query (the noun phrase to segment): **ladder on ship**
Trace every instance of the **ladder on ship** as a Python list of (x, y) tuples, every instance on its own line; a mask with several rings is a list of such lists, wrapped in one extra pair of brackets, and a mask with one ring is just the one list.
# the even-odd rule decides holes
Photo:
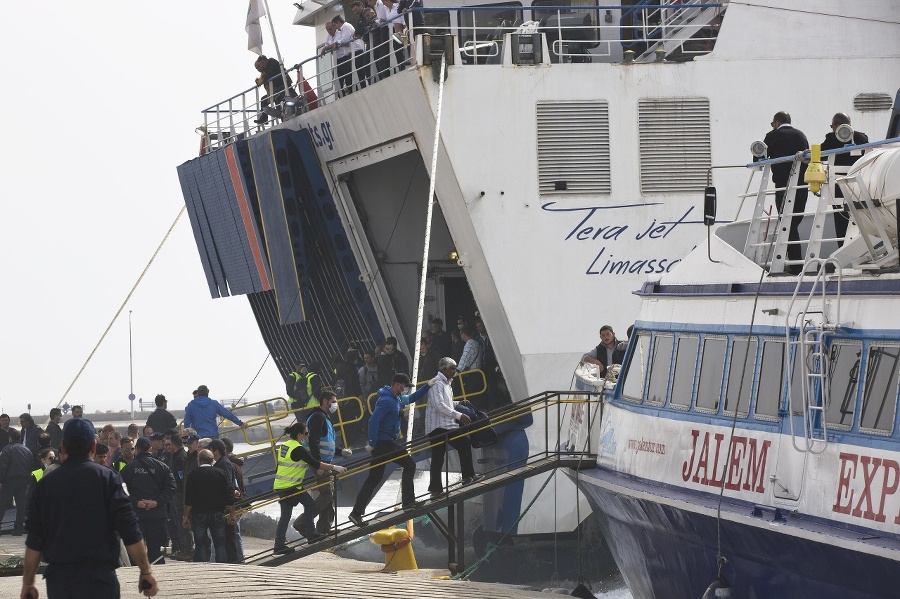
[(718, 33), (718, 25), (727, 6), (727, 0), (719, 2), (705, 2), (701, 0), (686, 0), (668, 5), (664, 0), (643, 0), (624, 11), (620, 19), (623, 29), (631, 29), (632, 43), (624, 47), (636, 53), (635, 62), (647, 62), (658, 60), (660, 55), (666, 58), (676, 56), (675, 60), (685, 60), (693, 56), (705, 54), (711, 51)]
[[(842, 268), (836, 259), (809, 259), (804, 264), (803, 271), (795, 287), (785, 319), (785, 364), (794, 365), (785, 369), (785, 384), (787, 391), (787, 417), (789, 421), (793, 446), (797, 451), (818, 454), (824, 452), (827, 446), (827, 422), (825, 412), (830, 402), (829, 359), (827, 338), (840, 327), (840, 312)], [(803, 422), (802, 443), (798, 442), (799, 435), (795, 429), (792, 389), (792, 377), (795, 369), (799, 369), (801, 400), (799, 414)], [(831, 267), (835, 268), (833, 274), (826, 274)], [(791, 363), (792, 348), (794, 357)]]
[[(463, 543), (465, 519), (463, 515), (464, 501), (524, 480), (542, 473), (561, 468), (580, 470), (595, 467), (597, 456), (594, 446), (593, 427), (602, 420), (602, 393), (579, 391), (552, 391), (539, 394), (490, 413), (490, 421), (477, 421), (468, 427), (465, 434), (471, 437), (490, 427), (502, 428), (505, 423), (527, 419), (530, 426), (544, 433), (544, 447), (520, 459), (504, 463), (492, 470), (482, 472), (484, 478), (468, 485), (448, 486), (438, 498), (421, 501), (422, 496), (414, 507), (403, 509), (398, 505), (388, 507), (374, 514), (367, 514), (363, 527), (341, 521), (325, 538), (310, 544), (304, 538), (287, 544), (294, 551), (283, 555), (275, 555), (269, 551), (246, 557), (245, 563), (268, 566), (277, 566), (420, 516), (428, 515), (448, 541), (451, 560), (460, 570), (464, 568)], [(339, 478), (363, 477), (371, 466), (369, 458), (346, 464), (350, 469)], [(407, 449), (415, 457), (446, 440), (416, 439)], [(274, 496), (244, 508), (239, 512), (248, 512), (276, 502), (278, 498)], [(318, 486), (312, 484), (302, 487), (305, 492), (314, 492)], [(436, 512), (447, 507), (447, 520), (442, 519)]]

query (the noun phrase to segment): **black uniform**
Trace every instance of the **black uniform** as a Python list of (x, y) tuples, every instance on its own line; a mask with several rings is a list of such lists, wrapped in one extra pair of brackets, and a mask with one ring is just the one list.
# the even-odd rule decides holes
[(145, 426), (150, 426), (154, 432), (163, 432), (169, 429), (177, 429), (177, 422), (174, 416), (164, 408), (158, 407), (148, 418)]
[(115, 571), (119, 564), (120, 539), (129, 546), (143, 539), (133, 508), (123, 490), (120, 477), (110, 469), (92, 462), (85, 456), (68, 458), (61, 466), (45, 476), (36, 486), (31, 498), (26, 526), (27, 530), (26, 547), (43, 553), (43, 559), (49, 564), (45, 572), (48, 596), (101, 599), (119, 597), (119, 586)]
[[(166, 520), (169, 510), (169, 503), (173, 501), (176, 488), (175, 480), (169, 467), (152, 457), (149, 453), (143, 452), (121, 470), (121, 476), (127, 486), (131, 502), (138, 517), (141, 530), (146, 541), (148, 557), (152, 564), (162, 555), (161, 547), (167, 545)], [(157, 502), (157, 506), (149, 510), (137, 508), (138, 501), (148, 499)], [(158, 563), (164, 563), (163, 559)]]

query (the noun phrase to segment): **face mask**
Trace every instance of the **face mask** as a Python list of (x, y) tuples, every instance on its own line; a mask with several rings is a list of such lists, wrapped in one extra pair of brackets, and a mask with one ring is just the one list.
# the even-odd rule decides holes
[(338, 408), (338, 406), (335, 402), (334, 404), (330, 404), (329, 409), (329, 413), (332, 414), (336, 413)]

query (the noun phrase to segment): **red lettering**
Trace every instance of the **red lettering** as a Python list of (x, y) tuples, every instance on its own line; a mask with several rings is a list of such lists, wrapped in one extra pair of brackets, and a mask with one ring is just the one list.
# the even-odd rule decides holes
[[(698, 458), (696, 470), (692, 480), (696, 483), (700, 483), (705, 485), (708, 484), (707, 468), (708, 466), (709, 438), (709, 433), (707, 432), (704, 437), (702, 449)], [(703, 478), (700, 477), (700, 473), (701, 467), (703, 470)]]
[[(858, 455), (842, 452), (838, 455), (841, 461), (839, 468), (839, 477), (836, 500), (832, 508), (833, 512), (845, 514), (850, 514), (854, 493), (850, 486), (850, 482), (856, 467)], [(842, 504), (842, 496), (847, 498), (846, 504)]]
[(772, 442), (768, 440), (764, 440), (757, 458), (757, 439), (748, 438), (749, 449), (747, 461), (747, 468), (743, 488), (745, 490), (751, 490), (760, 493), (764, 493), (765, 472), (768, 449)]
[(696, 453), (696, 447), (699, 434), (699, 430), (692, 430), (691, 432), (693, 439), (690, 460), (684, 462), (682, 469), (682, 477), (685, 482), (689, 480), (693, 468), (693, 464)]
[[(884, 476), (882, 488), (881, 500), (879, 506), (879, 511), (874, 520), (879, 522), (883, 522), (887, 519), (884, 514), (885, 503), (888, 496), (894, 494), (897, 490), (900, 483), (900, 464), (893, 460), (883, 460), (882, 464), (884, 471)], [(893, 478), (891, 482), (887, 482), (891, 479), (891, 473), (893, 473)]]
[(712, 480), (705, 482), (710, 486), (714, 486), (718, 487), (722, 485), (725, 473), (724, 464), (721, 478), (716, 478), (716, 473), (718, 466), (718, 460), (721, 443), (725, 436), (719, 432), (714, 435), (716, 442), (715, 456), (712, 465)]
[(725, 483), (725, 489), (736, 491), (740, 489), (740, 483), (742, 471), (741, 464), (742, 457), (746, 454), (746, 448), (747, 438), (734, 435), (732, 443), (731, 455), (727, 465), (727, 480)]
[[(868, 456), (862, 456), (859, 461), (862, 467), (863, 475), (863, 489), (856, 506), (851, 515), (855, 517), (860, 517), (870, 520), (875, 520), (875, 513), (872, 508), (871, 486), (877, 471), (881, 463), (881, 459)], [(864, 512), (861, 508), (864, 501), (867, 507)], [(869, 467), (871, 463), (871, 470)]]

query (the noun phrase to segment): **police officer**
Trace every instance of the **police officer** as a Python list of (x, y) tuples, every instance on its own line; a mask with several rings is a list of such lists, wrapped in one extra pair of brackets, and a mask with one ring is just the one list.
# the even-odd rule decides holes
[(303, 360), (298, 360), (294, 370), (288, 376), (286, 383), (286, 390), (289, 397), (293, 400), (291, 403), (291, 409), (296, 410), (304, 408), (316, 408), (319, 404), (319, 400), (322, 390), (322, 384), (321, 379), (318, 374), (309, 370), (306, 364)]
[[(336, 449), (336, 437), (331, 417), (338, 412), (338, 398), (334, 392), (325, 390), (321, 393), (319, 403), (306, 420), (308, 430), (309, 452), (315, 459), (330, 465), (334, 460)], [(317, 496), (315, 500), (315, 512), (319, 518), (316, 527), (316, 532), (321, 535), (329, 533), (335, 517), (334, 504), (334, 489), (331, 472), (321, 471), (316, 476), (316, 483), (319, 487)], [(294, 527), (302, 535), (306, 536), (303, 520), (299, 517), (294, 523)], [(341, 456), (346, 457), (352, 456), (352, 451), (346, 448), (341, 450)]]
[[(302, 503), (304, 507), (303, 517), (306, 531), (315, 531), (314, 519), (315, 503), (307, 491), (301, 489), (308, 465), (321, 472), (330, 471), (341, 473), (345, 471), (343, 467), (321, 462), (313, 457), (302, 443), (308, 439), (307, 426), (301, 422), (296, 422), (285, 429), (284, 433), (290, 439), (278, 448), (278, 463), (273, 487), (280, 495), (281, 514), (276, 528), (274, 552), (278, 554), (292, 553), (295, 548), (286, 546), (286, 533), (293, 509), (298, 503)], [(310, 544), (322, 538), (316, 533), (310, 533), (305, 536)]]
[(72, 598), (111, 599), (121, 596), (115, 570), (119, 566), (120, 536), (131, 558), (140, 569), (138, 591), (149, 597), (157, 594), (158, 586), (152, 572), (136, 517), (119, 478), (112, 470), (92, 462), (95, 446), (95, 430), (92, 422), (79, 418), (67, 421), (64, 425), (61, 452), (62, 463), (52, 476), (45, 476), (36, 486), (31, 498), (27, 523), (26, 551), (20, 599), (39, 597), (34, 577), (43, 558), (48, 564), (44, 575), (49, 599), (60, 597)]
[(150, 440), (143, 436), (135, 442), (136, 458), (122, 469), (121, 476), (127, 486), (132, 505), (138, 517), (140, 527), (147, 544), (149, 559), (153, 562), (165, 563), (163, 559), (159, 559), (162, 554), (161, 548), (167, 544), (166, 520), (168, 513), (168, 504), (173, 501), (176, 490), (176, 483), (171, 471), (164, 463), (152, 457)]

